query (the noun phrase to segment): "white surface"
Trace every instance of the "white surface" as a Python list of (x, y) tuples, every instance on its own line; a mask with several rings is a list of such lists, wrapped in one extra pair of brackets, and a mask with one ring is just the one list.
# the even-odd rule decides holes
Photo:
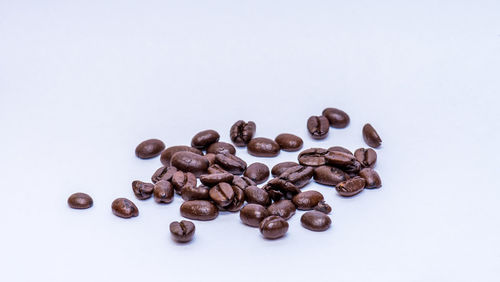
[[(0, 1), (0, 175), (3, 199), (0, 239), (0, 281), (235, 281), (280, 278), (295, 281), (500, 281), (500, 209), (498, 180), (500, 36), (500, 1), (306, 1), (176, 1), (13, 1)], [(179, 218), (180, 198), (165, 206), (135, 199), (129, 186), (133, 179), (147, 180), (160, 164), (158, 159), (144, 161), (134, 157), (134, 147), (142, 140), (157, 136), (169, 145), (188, 144), (195, 133), (208, 127), (218, 130), (227, 142), (229, 126), (238, 119), (255, 120), (258, 136), (274, 137), (284, 131), (304, 136), (305, 147), (341, 145), (353, 149), (364, 146), (360, 129), (365, 122), (371, 122), (384, 140), (376, 167), (383, 179), (383, 188), (351, 198), (339, 198), (333, 189), (312, 183), (306, 188), (321, 191), (334, 209), (332, 229), (322, 233), (309, 232), (300, 226), (300, 211), (290, 220), (290, 231), (285, 238), (275, 241), (262, 240), (258, 231), (240, 223), (238, 214), (222, 214), (213, 222), (196, 222), (196, 238), (190, 245), (177, 245), (169, 239), (168, 223)], [(306, 135), (305, 120), (328, 106), (340, 107), (350, 114), (352, 122), (345, 130), (332, 130), (327, 140), (315, 142)], [(140, 210), (140, 216), (129, 221), (112, 216), (109, 205), (115, 197), (133, 198)], [(84, 211), (68, 209), (65, 199), (75, 191), (88, 192), (95, 200), (94, 208)], [(283, 152), (278, 158), (262, 159), (248, 156), (244, 149), (237, 153), (249, 162), (262, 161), (271, 166), (281, 161), (295, 160), (297, 154)]]

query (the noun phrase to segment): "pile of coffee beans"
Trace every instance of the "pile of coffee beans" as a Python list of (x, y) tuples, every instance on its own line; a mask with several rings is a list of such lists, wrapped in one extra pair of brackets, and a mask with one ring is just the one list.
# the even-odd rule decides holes
[[(313, 190), (302, 192), (302, 188), (309, 184), (311, 179), (320, 184), (334, 187), (340, 196), (351, 197), (367, 189), (378, 188), (382, 186), (380, 177), (374, 169), (377, 159), (377, 152), (371, 148), (360, 148), (352, 152), (344, 147), (338, 146), (327, 148), (308, 148), (298, 153), (297, 162), (291, 161), (279, 163), (270, 169), (265, 163), (259, 162), (249, 164), (236, 155), (236, 147), (246, 147), (249, 154), (258, 157), (276, 157), (281, 151), (296, 152), (302, 150), (303, 142), (301, 137), (288, 133), (280, 134), (273, 139), (255, 136), (256, 126), (255, 122), (239, 120), (232, 125), (229, 131), (232, 144), (220, 141), (220, 134), (214, 130), (203, 130), (192, 137), (191, 146), (181, 145), (166, 147), (162, 140), (152, 139), (144, 141), (137, 146), (135, 152), (136, 156), (143, 159), (149, 159), (160, 155), (162, 166), (153, 173), (150, 182), (136, 180), (131, 183), (132, 191), (138, 200), (146, 200), (152, 197), (159, 204), (170, 204), (177, 193), (184, 202), (180, 207), (181, 216), (188, 219), (205, 221), (217, 219), (220, 211), (239, 212), (241, 222), (251, 227), (258, 227), (264, 238), (273, 239), (282, 237), (287, 233), (289, 226), (287, 221), (299, 210), (305, 211), (300, 220), (303, 227), (313, 231), (325, 231), (331, 226), (331, 220), (328, 215), (332, 210), (331, 206), (325, 202), (323, 194)], [(312, 138), (323, 139), (327, 137), (330, 128), (346, 128), (351, 120), (344, 111), (334, 108), (327, 108), (318, 116), (311, 116), (307, 121), (307, 128)], [(171, 237), (178, 242), (188, 242), (194, 237), (195, 225), (190, 221), (182, 220), (170, 224)], [(125, 198), (118, 198), (112, 202), (112, 213), (119, 217), (128, 218), (139, 216), (139, 210), (133, 202)], [(92, 198), (88, 194), (76, 193), (69, 197), (68, 206), (77, 209), (84, 209), (93, 206)], [(367, 146), (378, 148), (382, 141), (378, 134), (370, 124), (366, 124), (361, 131)]]

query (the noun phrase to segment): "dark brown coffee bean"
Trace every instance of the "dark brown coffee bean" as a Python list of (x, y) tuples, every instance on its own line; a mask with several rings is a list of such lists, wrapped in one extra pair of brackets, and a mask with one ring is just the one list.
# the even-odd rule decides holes
[(155, 139), (150, 139), (140, 143), (136, 148), (135, 152), (136, 156), (142, 159), (147, 159), (155, 157), (161, 154), (161, 152), (165, 149), (165, 145), (161, 140)]
[(339, 183), (349, 179), (349, 176), (343, 171), (341, 169), (329, 166), (321, 166), (314, 169), (314, 180), (318, 183), (325, 185), (331, 186), (335, 186)]
[(368, 167), (373, 168), (376, 162), (377, 158), (377, 154), (374, 149), (368, 148), (369, 149), (362, 148), (360, 148), (355, 151), (354, 155), (357, 160), (364, 166), (362, 167)]
[(186, 185), (184, 185), (181, 190), (181, 196), (184, 201), (201, 200), (208, 200), (210, 199), (209, 194), (209, 187), (202, 185), (196, 187), (190, 184)]
[(245, 195), (243, 190), (235, 186), (232, 186), (233, 192), (234, 192), (234, 196), (232, 202), (227, 206), (223, 209), (231, 212), (235, 212), (238, 211), (243, 207), (245, 200)]
[(293, 197), (292, 201), (295, 205), (297, 209), (302, 210), (311, 210), (315, 207), (322, 201), (324, 200), (324, 199), (323, 195), (319, 192), (312, 190), (308, 191), (306, 191), (298, 194)]
[(212, 164), (212, 166), (211, 164), (207, 170), (209, 174), (214, 174), (225, 173), (229, 173), (217, 164)]
[(216, 185), (221, 182), (231, 183), (234, 177), (234, 175), (230, 173), (227, 172), (225, 173), (209, 174), (201, 175), (200, 178), (201, 183), (210, 187)]
[(281, 217), (287, 220), (293, 216), (295, 214), (296, 208), (292, 201), (288, 200), (281, 200), (272, 204), (267, 208), (271, 216), (272, 215), (276, 215)]
[(152, 182), (155, 183), (161, 180), (169, 181), (171, 180), (174, 173), (178, 171), (177, 168), (169, 166), (169, 167), (164, 166), (157, 169), (157, 170), (153, 175), (151, 178)]
[(365, 181), (363, 178), (359, 177), (354, 177), (356, 178), (353, 178), (337, 184), (336, 189), (338, 193), (342, 196), (346, 197), (353, 196), (359, 193), (364, 189), (365, 185)]
[(269, 169), (265, 164), (257, 162), (252, 164), (248, 166), (243, 175), (249, 178), (257, 184), (260, 184), (264, 182), (268, 179), (270, 173)]
[(216, 206), (222, 207), (222, 208), (227, 206), (232, 202), (235, 195), (233, 189), (231, 185), (227, 183), (219, 183), (219, 184), (213, 187), (209, 190), (209, 195), (212, 200), (218, 205)]
[(174, 189), (172, 185), (169, 181), (161, 180), (154, 185), (154, 198), (155, 202), (160, 203), (170, 203), (173, 201), (174, 195)]
[(249, 186), (244, 190), (246, 201), (249, 203), (253, 203), (258, 204), (263, 206), (267, 206), (271, 204), (271, 200), (268, 194), (265, 190), (260, 188), (256, 186)]
[(198, 133), (193, 137), (191, 142), (191, 146), (198, 149), (204, 149), (208, 148), (208, 146), (218, 141), (220, 137), (219, 133), (214, 130), (205, 130)]
[(181, 191), (184, 186), (189, 185), (195, 187), (197, 183), (196, 177), (193, 173), (187, 172), (185, 173), (181, 171), (177, 171), (173, 176), (171, 182), (175, 191), (177, 194), (181, 194)]
[(311, 116), (307, 121), (307, 128), (310, 134), (313, 139), (323, 139), (327, 137), (328, 136), (329, 128), (330, 124), (327, 118), (323, 116)]
[(255, 227), (259, 227), (261, 221), (265, 218), (269, 216), (269, 213), (265, 207), (261, 205), (257, 204), (249, 204), (247, 205), (241, 209), (240, 214), (240, 218), (243, 223), (250, 226)]
[(246, 162), (234, 155), (230, 154), (217, 154), (216, 157), (215, 162), (222, 168), (228, 172), (234, 174), (239, 175), (243, 174), (243, 173), (247, 166)]
[(282, 162), (277, 164), (271, 169), (271, 173), (273, 177), (277, 177), (279, 176), (290, 167), (298, 166), (299, 164), (295, 162)]
[(326, 164), (342, 168), (345, 167), (352, 165), (355, 163), (356, 159), (353, 155), (338, 151), (329, 151), (325, 156), (325, 158)]
[(132, 182), (132, 188), (135, 195), (139, 200), (143, 200), (148, 199), (152, 196), (154, 189), (154, 185), (150, 183), (146, 183), (138, 180), (136, 180)]
[(292, 183), (298, 188), (301, 188), (307, 185), (312, 177), (313, 177), (314, 172), (314, 168), (305, 166), (297, 165), (299, 166), (292, 167), (288, 169), (279, 176), (279, 178)]
[(245, 176), (234, 176), (232, 183), (232, 185), (237, 187), (243, 190), (245, 190), (247, 187), (256, 185), (256, 183), (252, 180), (249, 178)]
[(226, 153), (233, 154), (233, 156), (236, 152), (236, 151), (235, 147), (231, 144), (224, 142), (218, 142), (211, 144), (207, 149), (207, 153), (211, 153), (217, 155), (215, 154)]
[(259, 138), (254, 138), (248, 143), (247, 148), (248, 153), (251, 155), (259, 157), (274, 157), (280, 154), (280, 146), (275, 141), (268, 138), (258, 137)]
[(342, 152), (352, 155), (354, 154), (349, 150), (343, 147), (339, 146), (334, 146), (329, 148), (328, 147), (328, 151), (337, 151)]
[(327, 109), (323, 110), (322, 115), (326, 117), (329, 121), (330, 125), (331, 126), (335, 128), (345, 128), (349, 124), (350, 120), (349, 116), (343, 111), (339, 109), (333, 108), (325, 108)]
[(68, 198), (67, 202), (69, 206), (70, 207), (74, 209), (85, 209), (89, 208), (93, 205), (93, 201), (91, 197), (87, 194), (83, 193), (74, 193)]
[(311, 148), (301, 152), (298, 157), (298, 160), (301, 165), (310, 166), (318, 166), (325, 165), (326, 161), (324, 156), (329, 152), (325, 149), (321, 148)]
[(191, 241), (193, 236), (195, 232), (195, 226), (192, 222), (184, 220), (182, 220), (179, 222), (175, 221), (170, 224), (169, 228), (173, 239), (178, 242), (183, 243), (185, 243)]
[(270, 194), (269, 195), (274, 201), (278, 201), (279, 200), (283, 197), (290, 199), (295, 195), (299, 193), (300, 193), (300, 189), (291, 182), (284, 179), (278, 178), (273, 178), (264, 185), (262, 189), (263, 189)]
[(359, 176), (365, 180), (365, 188), (371, 189), (374, 188), (378, 188), (382, 186), (381, 180), (380, 177), (376, 171), (370, 168), (365, 168), (360, 171)]
[(327, 214), (329, 214), (332, 210), (331, 206), (329, 205), (324, 201), (320, 201), (314, 208), (314, 210)]
[(139, 212), (139, 211), (135, 204), (131, 201), (125, 198), (116, 198), (112, 203), (112, 210), (113, 214), (119, 217), (125, 218), (129, 218), (138, 216)]
[(215, 163), (215, 156), (217, 155), (210, 153), (208, 153), (205, 155), (204, 156), (207, 160), (209, 162), (209, 166), (214, 165)]
[(268, 239), (276, 239), (284, 236), (288, 230), (289, 224), (288, 226), (288, 222), (282, 218), (278, 216), (273, 216), (271, 215), (262, 220), (259, 226), (260, 231), (263, 236)]
[(186, 172), (190, 172), (194, 174), (198, 177), (207, 171), (209, 164), (208, 160), (203, 156), (190, 152), (185, 151), (181, 151), (174, 154), (171, 160), (171, 164), (179, 170)]
[(165, 166), (170, 166), (171, 159), (175, 153), (185, 151), (194, 153), (201, 156), (203, 155), (202, 151), (199, 150), (195, 148), (188, 146), (180, 145), (178, 146), (173, 146), (166, 149), (161, 153), (160, 162)]
[(302, 215), (301, 220), (303, 227), (312, 231), (323, 231), (328, 230), (331, 224), (331, 220), (329, 216), (321, 212), (315, 211), (308, 211)]
[(381, 145), (382, 141), (380, 137), (374, 128), (368, 123), (366, 124), (365, 124), (362, 131), (364, 140), (366, 144), (370, 146), (370, 147), (377, 148)]
[(230, 138), (233, 143), (237, 146), (240, 147), (244, 147), (253, 137), (255, 133), (256, 129), (256, 124), (252, 121), (248, 121), (250, 122), (246, 123), (242, 120), (240, 120), (233, 124), (230, 130)]
[(181, 215), (184, 217), (195, 220), (199, 220), (203, 221), (212, 220), (217, 217), (219, 212), (217, 207), (209, 201), (203, 200), (194, 200), (192, 201), (187, 201), (182, 204), (180, 208)]
[(303, 145), (303, 140), (299, 137), (295, 135), (287, 133), (282, 133), (275, 138), (275, 142), (280, 146), (281, 150), (292, 152), (293, 152), (297, 151), (301, 149)]

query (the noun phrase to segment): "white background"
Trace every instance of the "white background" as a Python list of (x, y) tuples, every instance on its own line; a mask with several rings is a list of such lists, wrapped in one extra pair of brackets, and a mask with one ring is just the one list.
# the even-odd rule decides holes
[[(0, 281), (219, 281), (255, 281), (260, 280), (319, 281), (500, 281), (500, 269), (499, 109), (500, 81), (500, 1), (61, 1), (0, 1), (0, 174), (1, 184)], [(257, 122), (257, 136), (272, 137), (286, 131), (304, 137), (305, 147), (342, 145), (353, 150), (365, 145), (360, 134), (363, 123), (371, 122), (383, 139), (376, 168), (384, 181), (382, 189), (366, 191), (353, 198), (340, 198), (332, 188), (312, 183), (306, 188), (321, 191), (333, 207), (332, 226), (327, 232), (315, 233), (300, 227), (300, 211), (291, 219), (287, 237), (274, 241), (263, 240), (258, 230), (242, 225), (237, 214), (224, 213), (211, 222), (196, 222), (195, 240), (188, 245), (177, 245), (169, 238), (168, 223), (179, 218), (180, 197), (168, 206), (134, 199), (130, 184), (134, 179), (147, 180), (160, 164), (159, 159), (141, 160), (134, 156), (135, 146), (144, 139), (159, 137), (168, 145), (188, 144), (195, 133), (210, 127), (220, 132), (222, 141), (228, 141), (229, 128), (238, 118)], [(352, 122), (345, 130), (332, 129), (327, 139), (317, 142), (307, 136), (305, 124), (309, 115), (318, 115), (326, 107), (339, 107), (350, 114)], [(126, 221), (111, 214), (110, 204), (116, 197), (128, 197), (138, 204), (141, 216)], [(94, 208), (74, 211), (66, 206), (67, 196), (80, 190), (94, 197)], [(271, 167), (276, 163), (296, 159), (297, 153), (282, 152), (276, 159), (251, 158), (244, 149), (237, 153), (250, 163), (261, 160)]]

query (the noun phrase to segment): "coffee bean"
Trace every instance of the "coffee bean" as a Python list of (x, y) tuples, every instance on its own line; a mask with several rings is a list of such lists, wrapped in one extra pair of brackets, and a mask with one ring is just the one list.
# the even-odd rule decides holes
[(349, 173), (357, 174), (360, 170), (362, 166), (360, 162), (358, 162), (354, 156), (349, 154), (337, 151), (329, 151), (325, 156), (325, 158), (326, 164), (337, 167), (343, 170), (344, 172)]
[(250, 226), (255, 227), (259, 227), (261, 221), (265, 218), (269, 216), (269, 213), (265, 207), (261, 205), (257, 204), (249, 204), (247, 205), (241, 209), (240, 214), (240, 218), (243, 223)]
[(173, 201), (174, 195), (174, 189), (172, 185), (169, 181), (163, 180), (159, 180), (154, 186), (154, 198), (155, 202), (160, 203), (170, 203)]
[(211, 220), (215, 219), (218, 215), (218, 208), (212, 203), (208, 201), (204, 200), (195, 200), (191, 201), (187, 201), (182, 204), (180, 208), (181, 215), (184, 217), (195, 220), (199, 220), (204, 221)]
[(211, 164), (207, 170), (209, 174), (216, 174), (223, 173), (227, 173), (227, 171), (225, 170), (217, 164), (212, 164), (212, 166)]
[(298, 160), (301, 165), (310, 166), (318, 166), (325, 165), (326, 161), (324, 156), (329, 152), (325, 149), (321, 148), (311, 148), (303, 151), (299, 154), (298, 159)]
[(275, 142), (280, 146), (281, 150), (292, 152), (297, 151), (301, 149), (303, 145), (303, 140), (299, 137), (295, 135), (287, 133), (283, 133), (279, 135), (275, 138)]
[(93, 201), (91, 197), (87, 194), (83, 193), (74, 193), (68, 198), (67, 202), (69, 206), (70, 207), (74, 209), (86, 209), (92, 207), (93, 203)]
[(276, 164), (271, 170), (271, 175), (272, 173), (273, 177), (277, 177), (279, 176), (285, 171), (289, 168), (292, 167), (299, 165), (298, 163), (294, 162), (283, 162)]
[(202, 185), (196, 187), (190, 184), (189, 184), (182, 186), (181, 192), (181, 196), (184, 201), (201, 200), (208, 200), (210, 199), (209, 194), (209, 187)]
[(267, 208), (270, 214), (279, 216), (287, 220), (293, 216), (295, 214), (296, 208), (292, 201), (288, 200), (281, 200), (272, 204)]
[(249, 178), (257, 184), (260, 184), (264, 182), (268, 179), (270, 173), (269, 169), (265, 164), (257, 162), (252, 164), (248, 166), (243, 175)]
[(292, 183), (298, 188), (301, 188), (307, 185), (312, 177), (313, 177), (314, 172), (314, 168), (305, 166), (297, 165), (299, 166), (295, 166), (288, 169), (279, 176), (279, 178)]
[(190, 172), (196, 175), (197, 177), (206, 172), (208, 168), (209, 164), (208, 160), (202, 156), (194, 153), (185, 151), (175, 153), (172, 157), (171, 162), (172, 166), (176, 167), (179, 170), (186, 172)]
[(246, 162), (234, 155), (230, 154), (217, 154), (216, 157), (215, 162), (223, 169), (230, 173), (238, 175), (244, 174), (243, 173), (247, 166)]
[(297, 209), (302, 210), (311, 210), (315, 207), (322, 201), (324, 200), (324, 199), (323, 195), (319, 192), (311, 190), (310, 191), (306, 191), (298, 194), (293, 197), (292, 201), (295, 205)]
[(150, 139), (140, 143), (136, 148), (135, 152), (136, 156), (142, 159), (147, 159), (155, 157), (161, 154), (161, 152), (165, 149), (165, 145), (161, 140), (155, 139)]
[(368, 123), (366, 124), (365, 124), (362, 131), (364, 140), (366, 144), (370, 146), (370, 147), (377, 148), (381, 145), (382, 141), (375, 129)]
[(196, 177), (193, 173), (187, 172), (177, 171), (173, 176), (171, 182), (176, 193), (179, 194), (181, 193), (181, 189), (186, 185), (190, 185), (194, 187), (196, 186), (197, 182)]
[(183, 243), (185, 243), (191, 241), (193, 236), (195, 232), (195, 225), (190, 221), (182, 220), (179, 222), (175, 221), (170, 224), (169, 228), (173, 239), (178, 242)]
[(314, 180), (318, 183), (325, 185), (331, 186), (335, 186), (339, 183), (349, 179), (349, 178), (348, 174), (347, 174), (340, 169), (334, 167), (328, 166), (324, 165), (326, 166), (322, 166), (315, 168), (314, 173)]
[(267, 206), (271, 204), (271, 200), (268, 194), (265, 190), (260, 188), (256, 186), (249, 186), (244, 190), (246, 201), (249, 203), (253, 203), (258, 204), (263, 206)]
[(329, 129), (330, 124), (327, 118), (323, 116), (312, 116), (308, 119), (307, 124), (307, 128), (310, 134), (313, 139), (323, 139), (327, 137)]
[(352, 155), (354, 154), (349, 150), (341, 146), (335, 146), (328, 148), (328, 151), (337, 151), (342, 152)]
[(381, 180), (380, 177), (376, 171), (371, 168), (365, 168), (360, 171), (359, 176), (365, 180), (365, 188), (371, 189), (372, 188), (378, 188), (382, 186)]
[(219, 133), (214, 130), (205, 130), (198, 133), (193, 137), (191, 142), (191, 146), (198, 149), (205, 149), (210, 145), (218, 141), (220, 137)]
[(285, 198), (290, 199), (296, 194), (300, 193), (300, 189), (296, 187), (293, 183), (284, 179), (278, 178), (273, 178), (264, 185), (262, 189), (264, 189), (275, 202), (279, 200), (283, 197), (287, 197)]
[(260, 138), (254, 138), (248, 143), (247, 148), (248, 153), (251, 155), (259, 157), (274, 157), (280, 154), (280, 146), (275, 141), (268, 138), (258, 137)]
[(210, 153), (208, 153), (205, 155), (204, 156), (207, 160), (209, 164), (209, 166), (214, 165), (215, 163), (215, 156), (217, 155)]
[(173, 146), (166, 149), (161, 153), (160, 162), (165, 166), (170, 166), (171, 159), (175, 153), (180, 152), (185, 152), (185, 151), (194, 153), (201, 156), (203, 155), (202, 151), (199, 150), (195, 148), (188, 146), (180, 145), (178, 146)]
[(332, 210), (331, 206), (329, 205), (324, 201), (320, 201), (314, 208), (314, 210), (327, 214), (329, 214)]
[(282, 218), (278, 216), (269, 216), (262, 220), (259, 226), (260, 231), (263, 236), (268, 239), (276, 239), (284, 236), (288, 230), (289, 224), (288, 226), (288, 222)]
[(226, 153), (233, 154), (233, 156), (236, 152), (236, 151), (235, 147), (231, 144), (224, 142), (218, 142), (211, 144), (207, 149), (207, 153), (211, 153), (217, 155), (215, 154)]
[(152, 182), (155, 183), (161, 180), (169, 181), (171, 180), (174, 173), (178, 171), (177, 168), (169, 166), (170, 167), (164, 166), (162, 167), (161, 167), (155, 172), (151, 178)]
[(240, 120), (233, 124), (230, 130), (230, 138), (233, 143), (237, 146), (240, 147), (244, 147), (253, 137), (255, 133), (256, 129), (256, 124), (252, 121), (248, 121), (250, 122), (246, 123), (242, 120)]
[(360, 148), (355, 151), (354, 155), (357, 160), (364, 166), (362, 167), (368, 167), (373, 168), (376, 162), (377, 158), (377, 154), (374, 149), (368, 148), (369, 149), (362, 148)]
[(237, 187), (243, 190), (245, 190), (247, 187), (256, 185), (256, 183), (252, 180), (249, 178), (245, 176), (234, 176), (232, 183), (232, 185)]
[(131, 201), (125, 198), (116, 198), (112, 203), (112, 210), (113, 214), (119, 217), (125, 218), (129, 218), (138, 216), (139, 212), (139, 211), (135, 204)]
[(227, 206), (223, 209), (231, 212), (239, 211), (243, 206), (245, 201), (245, 195), (243, 190), (235, 186), (232, 186), (233, 191), (235, 196), (234, 195), (232, 202)]
[(227, 183), (219, 183), (219, 184), (211, 188), (210, 187), (209, 194), (210, 198), (212, 199), (217, 206), (222, 207), (222, 208), (229, 205), (233, 200), (235, 196), (233, 189), (231, 185)]
[(150, 183), (146, 183), (141, 181), (136, 180), (132, 182), (132, 188), (135, 195), (139, 200), (143, 200), (148, 199), (152, 196), (154, 189), (154, 185)]
[(329, 121), (330, 125), (331, 126), (335, 128), (345, 128), (349, 124), (350, 120), (349, 116), (343, 111), (339, 109), (333, 108), (325, 108), (327, 109), (323, 110), (322, 115), (326, 117)]
[(329, 216), (321, 212), (315, 211), (308, 211), (302, 215), (301, 220), (303, 227), (312, 231), (323, 231), (328, 230), (331, 224), (331, 220)]
[(338, 193), (342, 196), (346, 197), (353, 196), (359, 193), (364, 189), (365, 185), (365, 181), (363, 178), (359, 177), (354, 177), (356, 178), (353, 178), (337, 184), (336, 189)]
[(200, 180), (202, 184), (209, 186), (209, 187), (214, 186), (221, 182), (231, 183), (234, 177), (234, 175), (230, 173), (226, 172), (226, 173), (206, 174), (200, 176)]

